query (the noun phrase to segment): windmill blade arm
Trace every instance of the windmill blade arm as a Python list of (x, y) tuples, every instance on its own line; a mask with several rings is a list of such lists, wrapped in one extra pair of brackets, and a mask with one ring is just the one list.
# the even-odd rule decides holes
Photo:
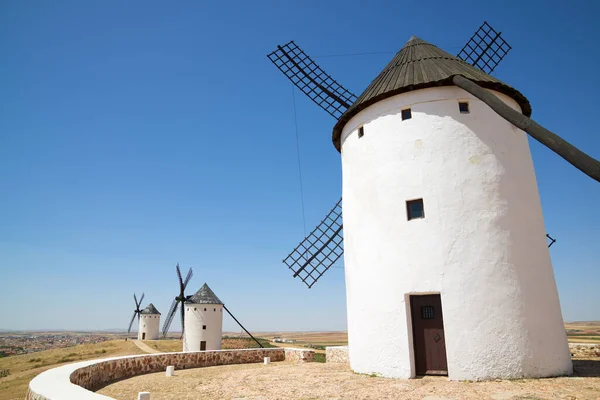
[(181, 310), (180, 308), (181, 314), (181, 339), (183, 339), (183, 337), (185, 330), (185, 304), (183, 300), (181, 302)]
[(128, 330), (127, 332), (130, 333), (133, 323), (137, 314), (137, 312), (134, 312), (134, 313), (131, 320), (129, 325)]
[(138, 308), (142, 306), (140, 305), (142, 305), (145, 294), (143, 292), (142, 295), (139, 301)]
[(289, 80), (312, 100), (316, 104), (337, 119), (356, 101), (357, 97), (342, 86), (323, 70), (302, 50), (292, 41), (282, 46), (278, 46), (276, 50), (266, 56)]
[(181, 286), (183, 285), (183, 281), (181, 273), (179, 264), (177, 264), (176, 267), (176, 271), (179, 281), (179, 282)]
[(193, 275), (193, 270), (190, 268), (183, 284), (184, 289), (184, 291), (187, 286)]
[(454, 75), (453, 80), (454, 84), (476, 97), (485, 103), (500, 116), (515, 126), (524, 131), (539, 142), (557, 154), (579, 170), (593, 179), (600, 182), (600, 162), (583, 152), (560, 137), (519, 112), (512, 109), (492, 93), (484, 89), (475, 83), (459, 75)]
[(343, 228), (342, 219), (341, 198), (319, 225), (282, 261), (294, 272), (294, 278), (299, 277), (310, 289), (317, 281), (343, 254), (343, 239), (342, 232)]
[(163, 337), (166, 337), (169, 328), (176, 312), (178, 304), (178, 300), (176, 299), (175, 299), (172, 304), (170, 308), (164, 323), (163, 325), (162, 334), (163, 332)]
[(235, 321), (261, 348), (263, 348), (263, 345), (253, 336), (250, 333), (233, 315), (227, 308), (224, 304), (223, 307), (226, 311)]

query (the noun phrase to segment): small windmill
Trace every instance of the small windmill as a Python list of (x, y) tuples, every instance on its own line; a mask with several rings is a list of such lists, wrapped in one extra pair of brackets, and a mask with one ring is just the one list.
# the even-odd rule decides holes
[[(360, 99), (354, 94), (342, 86), (322, 69), (301, 49), (292, 40), (269, 54), (268, 58), (288, 79), (317, 105), (339, 121), (347, 110)], [(326, 216), (313, 230), (283, 261), (293, 273), (294, 278), (299, 277), (310, 289), (317, 281), (343, 254), (343, 230), (341, 197)], [(512, 48), (501, 36), (501, 32), (495, 30), (485, 21), (458, 53), (457, 57), (490, 75)], [(551, 241), (548, 248), (556, 241), (548, 236)], [(369, 94), (365, 93), (361, 97)]]
[(162, 330), (163, 337), (166, 337), (170, 326), (177, 310), (180, 306), (181, 312), (181, 337), (183, 337), (183, 333), (185, 328), (184, 308), (183, 303), (187, 300), (192, 296), (185, 296), (185, 290), (189, 282), (192, 277), (193, 273), (192, 269), (190, 268), (186, 276), (185, 281), (182, 277), (179, 264), (176, 264), (176, 271), (179, 283), (179, 291), (177, 296), (175, 297), (165, 320)]
[(130, 333), (133, 323), (137, 315), (138, 321), (139, 324), (140, 315), (141, 311), (140, 307), (142, 303), (144, 296), (144, 292), (142, 295), (139, 301), (139, 303), (136, 296), (134, 292), (133, 298), (134, 296), (135, 307), (133, 315), (129, 325), (128, 330), (127, 332)]

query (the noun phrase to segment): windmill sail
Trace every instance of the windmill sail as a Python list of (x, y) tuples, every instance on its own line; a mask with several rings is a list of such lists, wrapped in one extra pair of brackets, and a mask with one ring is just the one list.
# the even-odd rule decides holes
[(343, 254), (342, 217), (341, 198), (319, 225), (282, 261), (294, 272), (294, 277), (298, 277), (310, 288)]
[(458, 54), (457, 57), (470, 64), (478, 68), (487, 74), (491, 74), (496, 67), (512, 48), (501, 36), (501, 32), (496, 31), (485, 21), (465, 45)]
[(162, 331), (163, 337), (166, 337), (167, 334), (178, 308), (181, 307), (181, 336), (183, 337), (185, 327), (184, 316), (184, 303), (189, 298), (185, 294), (185, 290), (189, 282), (193, 275), (193, 270), (190, 268), (186, 276), (185, 281), (182, 277), (179, 265), (178, 263), (176, 266), (176, 273), (178, 278), (179, 286), (179, 294), (175, 297), (164, 321)]
[(355, 102), (358, 97), (343, 87), (322, 69), (292, 41), (282, 46), (278, 46), (276, 50), (269, 54), (268, 57), (292, 82), (297, 87), (309, 97), (314, 102), (320, 107), (337, 119)]
[(143, 292), (139, 302), (135, 293), (133, 294), (135, 305), (135, 307), (133, 315), (129, 325), (128, 328), (127, 332), (130, 333), (136, 316), (138, 317), (138, 324), (139, 322), (141, 310), (140, 307), (142, 303), (145, 294)]

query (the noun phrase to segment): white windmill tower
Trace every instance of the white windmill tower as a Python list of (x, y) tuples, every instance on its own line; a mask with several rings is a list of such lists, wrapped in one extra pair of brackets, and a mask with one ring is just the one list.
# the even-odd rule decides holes
[(572, 367), (545, 232), (540, 200), (526, 133), (507, 122), (483, 102), (448, 81), (454, 75), (464, 76), (493, 92), (503, 103), (527, 116), (532, 112), (528, 101), (518, 91), (432, 45), (413, 36), (334, 127), (334, 144), (342, 152), (346, 280), (351, 366), (357, 372), (377, 372), (386, 376), (406, 378), (428, 373), (449, 373), (451, 379), (479, 379), (553, 376), (571, 373)]
[[(540, 200), (526, 133), (515, 126), (527, 126), (528, 132), (585, 173), (599, 180), (599, 163), (555, 136), (563, 148), (551, 145), (540, 132), (543, 128), (527, 118), (531, 113), (530, 103), (522, 94), (489, 74), (511, 48), (486, 22), (463, 49), (459, 59), (413, 36), (358, 98), (320, 69), (293, 41), (280, 47), (268, 57), (288, 78), (322, 108), (338, 119), (333, 131), (333, 142), (343, 158), (343, 251), (341, 199), (318, 227), (283, 261), (310, 287), (343, 255), (345, 264), (350, 364), (354, 371), (404, 379), (424, 374), (447, 374), (450, 379), (481, 379), (556, 376), (573, 372), (545, 233)], [(564, 156), (566, 147), (577, 157)]]
[(149, 305), (140, 312), (139, 326), (138, 333), (138, 340), (158, 340), (159, 335), (160, 319), (161, 314), (151, 302)]
[(196, 292), (196, 293), (187, 300), (183, 306), (185, 309), (185, 328), (183, 340), (183, 351), (221, 350), (223, 311), (224, 304), (215, 294), (206, 283)]

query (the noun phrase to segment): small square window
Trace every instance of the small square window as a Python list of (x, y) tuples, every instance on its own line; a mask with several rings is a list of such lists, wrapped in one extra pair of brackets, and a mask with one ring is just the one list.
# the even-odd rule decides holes
[(416, 200), (411, 200), (406, 202), (407, 208), (407, 214), (408, 220), (424, 218), (424, 210), (423, 199), (418, 199)]
[(205, 309), (204, 307), (204, 311), (207, 311), (206, 307)]
[(421, 315), (422, 319), (434, 319), (434, 307), (432, 306), (422, 306), (421, 309)]
[(358, 137), (361, 138), (364, 136), (364, 127), (362, 126), (360, 127), (359, 128), (358, 133)]
[(459, 109), (460, 113), (469, 113), (469, 103), (467, 102), (459, 102)]
[(206, 325), (203, 325), (202, 329), (205, 330), (206, 330)]
[(401, 111), (402, 120), (404, 120), (411, 119), (412, 117), (411, 109), (409, 108)]

